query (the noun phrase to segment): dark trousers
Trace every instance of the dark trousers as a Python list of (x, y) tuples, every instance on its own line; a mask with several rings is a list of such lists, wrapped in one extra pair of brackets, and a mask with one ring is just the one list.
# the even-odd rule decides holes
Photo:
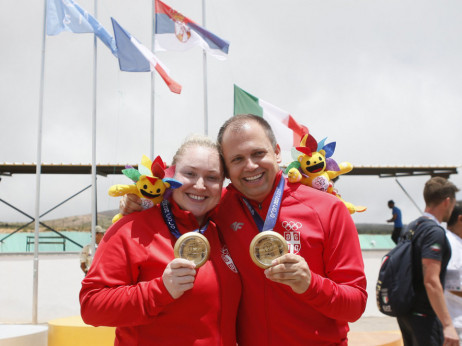
[(402, 335), (404, 346), (438, 346), (443, 345), (444, 340), (443, 329), (439, 319), (434, 315), (431, 316), (418, 314), (409, 314), (411, 315), (402, 316), (397, 318)]
[(400, 226), (399, 228), (395, 227), (393, 230), (391, 237), (395, 244), (397, 244), (402, 230), (402, 229)]

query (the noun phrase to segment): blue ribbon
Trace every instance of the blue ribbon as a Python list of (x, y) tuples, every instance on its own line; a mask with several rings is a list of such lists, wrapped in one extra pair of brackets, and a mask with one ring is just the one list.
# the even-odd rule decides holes
[(284, 188), (284, 179), (285, 178), (281, 177), (280, 181), (273, 195), (266, 217), (264, 222), (261, 217), (246, 198), (242, 198), (245, 204), (249, 210), (260, 233), (261, 232), (271, 230), (275, 227), (279, 212), (282, 200), (282, 196)]
[[(182, 235), (178, 229), (177, 225), (169, 204), (167, 200), (163, 200), (161, 203), (161, 212), (164, 220), (172, 235), (174, 235), (177, 240), (181, 235)], [(192, 232), (198, 232), (202, 234), (207, 230), (209, 223), (208, 221), (207, 223), (203, 229), (198, 228)]]

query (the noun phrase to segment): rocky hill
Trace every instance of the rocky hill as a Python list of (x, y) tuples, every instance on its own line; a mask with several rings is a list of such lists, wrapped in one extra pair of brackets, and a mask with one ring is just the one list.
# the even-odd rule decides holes
[[(63, 218), (43, 221), (41, 222), (58, 231), (90, 231), (91, 225), (91, 214), (72, 216)], [(360, 223), (356, 225), (359, 234), (392, 234), (393, 226), (389, 224)], [(97, 224), (106, 229), (112, 224), (111, 220), (114, 215), (118, 213), (118, 210), (110, 210), (98, 213)], [(4, 233), (6, 232), (10, 232), (23, 225), (19, 223), (9, 223), (9, 224), (0, 222), (0, 232)], [(34, 224), (32, 224), (26, 228), (26, 231), (34, 232)], [(46, 229), (41, 227), (41, 231)]]
[[(79, 215), (50, 220), (42, 220), (40, 221), (53, 229), (59, 231), (85, 231), (89, 232), (91, 228), (91, 214), (86, 214), (84, 215)], [(112, 224), (112, 220), (113, 216), (117, 214), (119, 210), (108, 210), (110, 211), (99, 212), (97, 218), (97, 224), (101, 226), (106, 229)], [(0, 228), (3, 233), (10, 231), (10, 232), (22, 226), (22, 223), (4, 223), (0, 222)], [(25, 228), (25, 230), (30, 232), (34, 231), (34, 223)], [(46, 230), (46, 227), (41, 226), (39, 230)]]

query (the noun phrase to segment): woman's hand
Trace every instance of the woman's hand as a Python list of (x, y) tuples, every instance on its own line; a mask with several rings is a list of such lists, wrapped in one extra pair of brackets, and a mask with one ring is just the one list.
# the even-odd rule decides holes
[(195, 264), (191, 261), (180, 258), (176, 258), (169, 263), (165, 269), (162, 278), (164, 284), (171, 296), (175, 299), (179, 298), (186, 291), (193, 287), (196, 273)]

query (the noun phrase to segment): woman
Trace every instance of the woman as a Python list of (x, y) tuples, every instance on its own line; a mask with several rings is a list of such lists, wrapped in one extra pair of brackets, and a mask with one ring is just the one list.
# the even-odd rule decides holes
[(82, 283), (80, 298), (82, 318), (86, 323), (97, 326), (116, 326), (116, 345), (236, 345), (235, 323), (241, 288), (239, 276), (230, 258), (226, 248), (221, 242), (215, 224), (208, 218), (220, 200), (224, 175), (217, 147), (211, 140), (203, 137), (195, 137), (186, 141), (175, 154), (172, 165), (176, 166), (174, 178), (184, 184), (173, 191), (168, 210), (172, 213), (178, 230), (182, 234), (198, 229), (209, 240), (211, 251), (210, 258), (201, 268), (195, 268), (194, 263), (182, 258), (174, 259), (174, 245), (177, 238), (164, 220), (165, 214), (161, 205), (124, 217), (109, 229), (99, 247), (90, 270)]

